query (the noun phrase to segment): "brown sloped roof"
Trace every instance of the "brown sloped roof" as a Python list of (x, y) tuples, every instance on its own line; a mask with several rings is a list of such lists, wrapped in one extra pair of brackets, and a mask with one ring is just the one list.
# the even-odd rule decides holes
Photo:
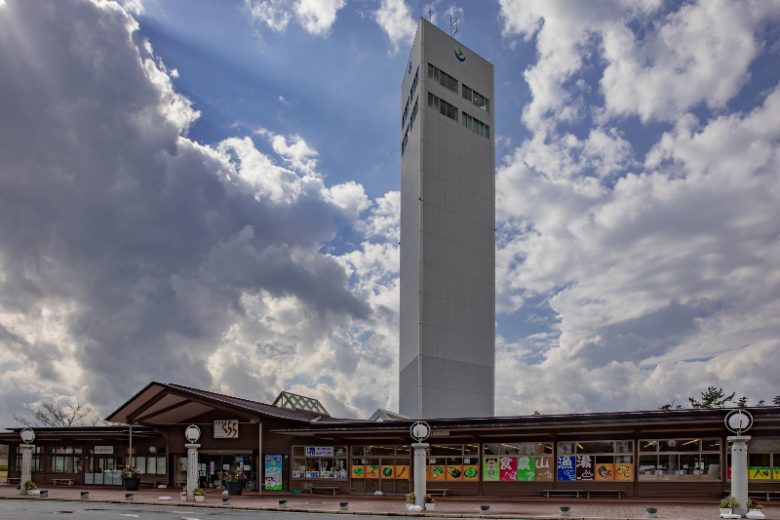
[(113, 422), (124, 422), (148, 403), (163, 393), (167, 393), (185, 398), (189, 397), (198, 401), (219, 406), (223, 406), (271, 418), (295, 422), (305, 424), (320, 417), (319, 415), (304, 411), (298, 411), (274, 406), (269, 404), (178, 384), (172, 383), (162, 383), (153, 381), (142, 389), (108, 416), (107, 420)]

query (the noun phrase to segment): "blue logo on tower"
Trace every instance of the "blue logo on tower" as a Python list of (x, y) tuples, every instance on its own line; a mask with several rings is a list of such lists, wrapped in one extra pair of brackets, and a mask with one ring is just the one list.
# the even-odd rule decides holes
[(461, 48), (458, 48), (454, 50), (454, 52), (456, 57), (460, 62), (464, 62), (466, 58), (465, 54)]

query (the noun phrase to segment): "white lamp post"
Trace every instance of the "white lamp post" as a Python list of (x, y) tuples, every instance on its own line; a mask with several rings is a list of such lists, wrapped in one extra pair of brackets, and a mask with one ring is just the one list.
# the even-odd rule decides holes
[(748, 491), (748, 452), (747, 443), (752, 437), (742, 434), (752, 427), (753, 421), (752, 415), (745, 410), (738, 409), (730, 412), (725, 416), (726, 428), (737, 435), (726, 437), (732, 443), (731, 452), (731, 495), (739, 503), (733, 512), (737, 514), (743, 514), (747, 513)]
[(201, 444), (196, 444), (201, 434), (200, 429), (197, 425), (191, 424), (185, 430), (185, 437), (189, 443), (184, 445), (188, 450), (187, 485), (186, 483), (187, 502), (194, 502), (194, 491), (197, 486), (199, 477), (198, 468), (198, 449)]
[(32, 480), (32, 452), (35, 446), (31, 443), (35, 440), (35, 432), (30, 428), (25, 428), (20, 432), (20, 436), (23, 443), (20, 447), (22, 457), (20, 486), (21, 494), (26, 494), (25, 483)]
[(430, 444), (423, 442), (431, 435), (431, 427), (426, 421), (416, 421), (410, 428), (411, 437), (417, 442), (410, 444), (414, 450), (414, 483), (415, 505), (419, 506), (423, 509), (426, 492), (426, 451)]

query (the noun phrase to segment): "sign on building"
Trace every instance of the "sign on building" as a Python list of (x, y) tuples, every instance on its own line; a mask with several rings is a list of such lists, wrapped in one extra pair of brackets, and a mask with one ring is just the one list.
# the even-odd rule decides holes
[(214, 438), (238, 438), (239, 432), (238, 419), (232, 419), (228, 420), (214, 420)]
[(112, 455), (114, 452), (113, 446), (97, 446), (97, 445), (93, 447), (93, 453), (96, 455)]
[(331, 446), (305, 446), (305, 457), (334, 457), (334, 448)]

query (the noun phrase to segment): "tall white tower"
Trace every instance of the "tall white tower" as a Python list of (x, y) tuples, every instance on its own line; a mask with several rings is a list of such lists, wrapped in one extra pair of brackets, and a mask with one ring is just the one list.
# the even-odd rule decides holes
[(493, 68), (491, 64), (427, 21), (420, 19), (401, 89), (401, 221), (399, 406), (401, 414), (415, 418), (490, 416), (494, 414), (495, 349), (495, 216)]

